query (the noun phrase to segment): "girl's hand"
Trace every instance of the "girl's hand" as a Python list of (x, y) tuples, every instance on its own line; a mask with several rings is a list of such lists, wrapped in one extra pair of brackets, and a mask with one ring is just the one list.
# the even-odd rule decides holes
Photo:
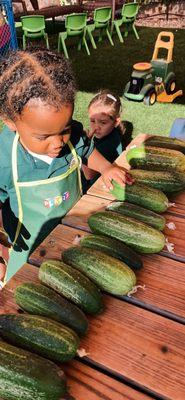
[(88, 129), (85, 129), (86, 136), (90, 139), (93, 137), (94, 132)]
[(2, 258), (1, 256), (0, 259), (0, 290), (2, 289), (3, 285), (3, 281), (5, 277), (6, 271), (6, 266), (3, 259)]
[(125, 184), (131, 185), (134, 181), (134, 179), (129, 175), (128, 171), (123, 168), (120, 168), (116, 166), (112, 165), (111, 165), (104, 170), (102, 174), (102, 178), (106, 187), (110, 190), (112, 190), (113, 189), (112, 180), (114, 180), (123, 187), (125, 186)]

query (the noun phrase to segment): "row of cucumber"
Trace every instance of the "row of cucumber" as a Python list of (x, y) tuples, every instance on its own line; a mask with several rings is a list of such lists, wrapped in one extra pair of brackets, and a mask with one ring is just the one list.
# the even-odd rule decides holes
[(107, 208), (108, 212), (100, 212), (93, 215), (89, 218), (89, 225), (93, 233), (103, 235), (107, 235), (122, 241), (140, 253), (156, 253), (162, 250), (165, 244), (165, 238), (162, 232), (164, 230), (166, 222), (164, 217), (160, 214), (166, 211), (169, 204), (167, 195), (178, 193), (185, 189), (185, 142), (180, 140), (162, 137), (152, 136), (141, 146), (132, 148), (127, 152), (126, 157), (131, 167), (137, 169), (131, 169), (130, 173), (136, 181), (131, 185), (127, 185), (123, 188), (113, 180), (113, 189), (111, 192), (117, 200), (111, 203)]
[(167, 194), (181, 191), (185, 189), (185, 141), (176, 139), (156, 136), (149, 138), (140, 146), (131, 148), (126, 155), (127, 160), (130, 165), (134, 169), (130, 171), (132, 176), (134, 177), (137, 183), (145, 184), (161, 190)]
[[(66, 394), (66, 380), (61, 370), (54, 362), (62, 362), (70, 360), (76, 355), (79, 345), (81, 336), (86, 334), (88, 327), (88, 320), (85, 313), (95, 315), (103, 312), (103, 299), (101, 290), (118, 296), (128, 294), (136, 284), (136, 277), (135, 272), (142, 267), (142, 260), (138, 253), (152, 253), (159, 252), (164, 247), (165, 238), (162, 232), (166, 223), (165, 219), (160, 213), (166, 211), (168, 204), (168, 199), (165, 193), (177, 192), (184, 188), (185, 156), (178, 151), (185, 153), (185, 146), (183, 142), (152, 137), (149, 141), (149, 148), (133, 149), (128, 152), (128, 160), (133, 167), (145, 168), (141, 170), (130, 170), (137, 182), (123, 190), (114, 182), (114, 195), (119, 200), (110, 204), (105, 211), (91, 215), (88, 222), (93, 234), (82, 238), (79, 246), (69, 248), (62, 253), (62, 261), (50, 260), (43, 262), (39, 270), (40, 284), (26, 283), (18, 286), (15, 291), (16, 304), (29, 314), (8, 314), (0, 315), (0, 370), (0, 397), (7, 400), (20, 399), (29, 400), (58, 400)], [(3, 341), (7, 340), (10, 344)]]
[[(60, 400), (65, 394), (67, 389), (65, 376), (55, 362), (63, 362), (71, 360), (77, 353), (81, 336), (86, 334), (88, 329), (88, 320), (85, 313), (95, 315), (103, 311), (103, 300), (100, 288), (110, 292), (114, 287), (113, 294), (126, 294), (136, 283), (135, 273), (123, 262), (99, 251), (89, 249), (81, 246), (75, 248), (71, 247), (63, 253), (63, 258), (74, 258), (75, 254), (81, 258), (95, 257), (90, 261), (97, 266), (90, 274), (82, 270), (86, 264), (74, 268), (69, 265), (63, 261), (49, 260), (43, 262), (39, 270), (39, 276), (41, 283), (33, 283), (29, 282), (19, 285), (15, 290), (15, 300), (18, 306), (28, 314), (5, 314), (0, 315), (0, 369), (0, 397), (7, 400)], [(100, 264), (99, 279), (95, 278)], [(101, 257), (101, 263), (98, 262), (98, 257)], [(81, 249), (81, 254), (77, 251)], [(136, 269), (142, 266), (138, 265)]]

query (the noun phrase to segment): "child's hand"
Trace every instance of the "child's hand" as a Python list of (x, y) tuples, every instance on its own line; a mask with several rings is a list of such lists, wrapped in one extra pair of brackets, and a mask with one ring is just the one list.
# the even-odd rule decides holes
[(3, 259), (2, 258), (1, 256), (0, 259), (0, 290), (2, 289), (3, 285), (3, 283), (2, 283), (6, 273), (6, 266)]
[(92, 130), (86, 129), (85, 130), (86, 135), (90, 140), (93, 136), (94, 132), (90, 131)]
[(114, 180), (118, 183), (123, 187), (127, 184), (131, 185), (134, 181), (134, 179), (129, 175), (128, 171), (122, 168), (116, 167), (118, 166), (111, 165), (104, 170), (102, 174), (102, 178), (106, 187), (110, 190), (112, 190), (113, 189), (112, 180)]

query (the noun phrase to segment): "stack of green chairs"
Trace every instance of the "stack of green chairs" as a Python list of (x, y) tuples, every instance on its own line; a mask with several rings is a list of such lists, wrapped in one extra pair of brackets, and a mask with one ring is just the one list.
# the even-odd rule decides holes
[(126, 37), (128, 36), (128, 32), (130, 28), (132, 29), (137, 39), (139, 39), (139, 36), (136, 29), (135, 24), (134, 24), (136, 19), (139, 8), (139, 4), (135, 2), (133, 3), (124, 4), (122, 8), (121, 15), (121, 19), (115, 20), (113, 22), (113, 30), (115, 26), (115, 28), (120, 41), (122, 44), (124, 41), (121, 32), (120, 28), (123, 26), (124, 26), (124, 36)]
[(45, 31), (45, 21), (44, 16), (40, 15), (30, 15), (28, 16), (22, 16), (21, 19), (23, 34), (23, 50), (27, 49), (26, 48), (26, 42), (28, 38), (33, 39), (44, 38), (46, 45), (47, 49), (49, 49), (49, 45), (48, 36), (46, 32)]
[(87, 54), (90, 55), (90, 53), (86, 40), (86, 34), (87, 14), (85, 13), (73, 13), (75, 14), (70, 14), (66, 16), (65, 25), (66, 31), (64, 32), (59, 33), (58, 44), (58, 51), (60, 52), (63, 50), (64, 53), (66, 58), (70, 58), (69, 57), (65, 41), (68, 37), (72, 37), (76, 36), (79, 38), (78, 45), (78, 50), (81, 50), (82, 45), (84, 45), (86, 50)]
[(112, 11), (112, 7), (101, 7), (103, 8), (99, 8), (95, 9), (94, 13), (93, 24), (88, 25), (87, 28), (87, 35), (88, 33), (93, 48), (97, 50), (97, 47), (94, 39), (92, 34), (95, 30), (99, 30), (99, 37), (98, 42), (102, 41), (104, 31), (106, 33), (108, 38), (111, 45), (114, 46), (108, 27), (111, 20)]

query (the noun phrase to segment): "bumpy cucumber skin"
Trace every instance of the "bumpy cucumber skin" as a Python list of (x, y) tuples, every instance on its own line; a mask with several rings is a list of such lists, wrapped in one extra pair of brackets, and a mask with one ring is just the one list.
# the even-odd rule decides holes
[(42, 263), (39, 270), (39, 278), (43, 283), (52, 288), (57, 292), (67, 298), (81, 308), (85, 313), (90, 314), (97, 314), (103, 312), (103, 306), (102, 297), (100, 291), (95, 284), (91, 282), (88, 278), (78, 271), (75, 270), (61, 261), (51, 260), (47, 260)]
[(78, 246), (69, 248), (62, 253), (62, 256), (65, 262), (76, 268), (88, 276), (93, 281), (103, 290), (109, 293), (116, 295), (125, 295), (135, 286), (136, 282), (136, 277), (133, 271), (124, 263), (112, 257), (105, 254), (101, 251), (83, 247)]
[(79, 344), (79, 339), (75, 332), (69, 328), (57, 322), (41, 316), (24, 314), (2, 314), (0, 317), (0, 336), (1, 336), (12, 344), (34, 352), (52, 360), (61, 362), (70, 360), (75, 357)]
[(150, 171), (139, 169), (134, 169), (130, 171), (130, 173), (137, 183), (146, 185), (156, 189), (158, 189), (166, 193), (170, 193), (177, 192), (181, 191), (185, 189), (185, 174), (175, 172), (165, 171)]
[(130, 165), (135, 168), (160, 171), (164, 170), (185, 173), (185, 155), (179, 151), (163, 148), (148, 146), (143, 145), (136, 147), (127, 151), (126, 158)]
[(161, 191), (142, 184), (136, 183), (131, 184), (133, 185), (127, 185), (123, 188), (116, 182), (113, 179), (113, 190), (111, 190), (111, 194), (118, 200), (123, 201), (127, 201), (131, 203), (139, 205), (154, 212), (161, 213), (166, 211), (168, 207), (168, 199), (166, 195)]
[(104, 211), (106, 212), (99, 212), (90, 216), (88, 220), (89, 225), (92, 232), (96, 234), (105, 234), (112, 237), (116, 238), (122, 241), (139, 252), (145, 254), (156, 253), (160, 252), (163, 248), (165, 244), (165, 238), (163, 234), (159, 231), (150, 226), (139, 221), (133, 218), (127, 217), (114, 212)]
[(131, 203), (115, 201), (115, 202), (110, 203), (106, 208), (106, 210), (111, 211), (118, 212), (118, 213), (141, 221), (157, 229), (162, 231), (165, 227), (166, 221), (164, 217), (150, 210), (145, 209), (145, 208)]
[(66, 380), (64, 375), (60, 368), (51, 361), (6, 343), (0, 340), (0, 397), (6, 400), (59, 400), (66, 394)]
[(152, 136), (145, 141), (145, 143), (147, 146), (151, 146), (169, 149), (176, 150), (182, 152), (184, 155), (185, 153), (185, 142), (184, 140), (180, 140), (175, 138), (171, 138), (167, 137), (154, 135), (155, 136)]
[(141, 257), (132, 249), (127, 246), (122, 242), (116, 239), (107, 236), (99, 235), (95, 235), (91, 234), (82, 238), (80, 242), (80, 246), (87, 247), (104, 252), (106, 254), (116, 258), (122, 261), (127, 264), (130, 268), (134, 270), (138, 270), (142, 268), (143, 264)]
[(14, 294), (16, 302), (21, 308), (31, 314), (41, 315), (47, 317), (64, 324), (74, 330), (77, 334), (81, 335), (85, 335), (87, 331), (88, 327), (88, 321), (84, 313), (76, 306), (61, 296), (51, 289), (44, 286), (40, 284), (36, 284), (31, 282), (26, 282), (16, 287)]

